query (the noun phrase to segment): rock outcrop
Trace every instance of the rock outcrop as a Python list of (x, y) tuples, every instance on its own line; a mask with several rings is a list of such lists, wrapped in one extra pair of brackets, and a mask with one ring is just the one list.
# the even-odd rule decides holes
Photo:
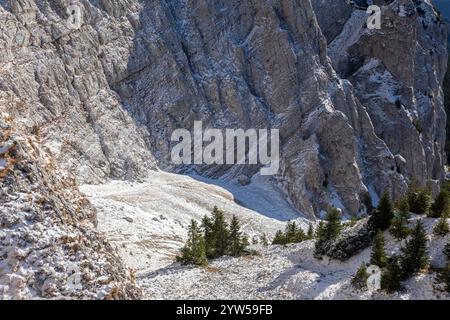
[(316, 258), (321, 259), (325, 256), (341, 261), (345, 261), (371, 246), (374, 235), (374, 232), (369, 229), (367, 222), (368, 219), (364, 219), (359, 221), (353, 226), (344, 229), (344, 232), (341, 233), (338, 238), (333, 241), (321, 243), (320, 245), (316, 245), (314, 255), (315, 253)]
[[(68, 5), (73, 2), (62, 0), (40, 1), (21, 0), (19, 1), (2, 1), (0, 5), (1, 34), (0, 57), (0, 88), (7, 102), (9, 114), (29, 132), (39, 131), (45, 145), (49, 147), (62, 168), (74, 174), (83, 182), (98, 183), (112, 177), (122, 179), (142, 177), (149, 169), (154, 168), (153, 158), (148, 150), (144, 134), (123, 107), (119, 97), (109, 84), (113, 80), (109, 73), (120, 64), (126, 64), (129, 49), (122, 33), (133, 33), (130, 23), (124, 25), (107, 14), (107, 7), (103, 10), (95, 10), (97, 1), (83, 2), (91, 8), (90, 15), (83, 11), (85, 18), (97, 22), (96, 29), (88, 23), (83, 24), (79, 31), (68, 27)], [(117, 38), (119, 43), (107, 37)], [(113, 64), (112, 58), (119, 62)]]
[(41, 145), (38, 138), (23, 135), (14, 128), (15, 124), (0, 106), (0, 178), (1, 182), (0, 199), (0, 299), (56, 298), (61, 299), (137, 299), (141, 294), (134, 281), (134, 275), (122, 263), (117, 253), (106, 240), (104, 236), (95, 231), (96, 212), (87, 199), (79, 193), (75, 179), (60, 171), (55, 162)]
[[(366, 28), (367, 14), (364, 10), (353, 7), (351, 16), (344, 15), (336, 16), (336, 20), (342, 30), (338, 36), (328, 36), (328, 51), (334, 67), (341, 77), (349, 80), (355, 88), (355, 93), (360, 102), (366, 107), (378, 137), (382, 138), (396, 158), (406, 160), (395, 168), (406, 177), (414, 177), (423, 185), (431, 181), (435, 187), (444, 179), (446, 114), (444, 110), (442, 84), (447, 68), (447, 27), (428, 0), (397, 0), (395, 1), (373, 1), (381, 7), (381, 30), (370, 30)], [(326, 15), (326, 9), (321, 5), (324, 1), (314, 0), (320, 26), (327, 28), (331, 23), (332, 15)], [(341, 7), (335, 12), (346, 12), (351, 6), (344, 1), (336, 1), (335, 6)]]
[[(364, 213), (365, 207), (361, 200), (371, 194), (390, 191), (395, 195), (404, 191), (407, 180), (398, 172), (393, 152), (375, 135), (373, 126), (365, 108), (359, 102), (350, 83), (337, 77), (328, 58), (326, 44), (309, 1), (238, 2), (202, 1), (187, 2), (87, 1), (73, 2), (81, 8), (82, 22), (78, 29), (68, 28), (65, 1), (38, 1), (24, 0), (2, 5), (2, 18), (5, 22), (3, 36), (1, 88), (20, 104), (11, 103), (11, 115), (26, 126), (30, 132), (38, 128), (44, 143), (51, 149), (63, 168), (76, 174), (81, 182), (99, 182), (107, 178), (135, 178), (145, 176), (146, 171), (155, 167), (155, 157), (160, 167), (170, 169), (170, 135), (175, 128), (192, 128), (193, 120), (202, 120), (205, 127), (226, 128), (280, 128), (282, 142), (281, 169), (276, 178), (298, 209), (310, 214), (317, 214), (331, 203), (345, 208), (349, 214)], [(197, 167), (197, 171), (208, 175), (233, 177), (254, 174), (257, 168), (235, 166), (230, 169), (226, 167)]]

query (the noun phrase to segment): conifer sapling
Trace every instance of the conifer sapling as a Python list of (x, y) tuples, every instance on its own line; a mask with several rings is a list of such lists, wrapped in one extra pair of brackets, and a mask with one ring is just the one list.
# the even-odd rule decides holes
[(376, 235), (374, 241), (372, 249), (372, 251), (370, 263), (377, 266), (381, 268), (385, 267), (387, 263), (387, 258), (385, 250), (385, 241), (384, 237), (383, 232), (379, 231)]
[(191, 220), (188, 232), (188, 239), (186, 244), (180, 251), (181, 255), (176, 259), (183, 264), (203, 265), (207, 265), (207, 259), (205, 249), (205, 241), (202, 235), (201, 230), (195, 220)]
[(366, 287), (367, 285), (367, 281), (369, 277), (369, 275), (367, 272), (367, 268), (365, 263), (363, 262), (362, 261), (361, 265), (357, 271), (351, 282), (354, 287), (358, 289), (362, 289)]
[(427, 238), (422, 222), (418, 221), (414, 228), (412, 229), (411, 234), (411, 238), (401, 250), (403, 254), (401, 258), (401, 268), (403, 273), (403, 277), (407, 277), (423, 269), (427, 266), (428, 262)]
[(450, 228), (446, 218), (445, 217), (441, 217), (436, 224), (433, 229), (433, 233), (438, 236), (440, 236), (442, 237), (446, 235), (450, 232)]
[(390, 293), (392, 293), (401, 290), (401, 283), (402, 273), (400, 264), (400, 260), (398, 256), (392, 256), (387, 260), (387, 264), (385, 269), (383, 270), (381, 278), (381, 288), (385, 290)]
[(368, 223), (370, 228), (375, 231), (382, 230), (382, 231), (386, 230), (390, 227), (392, 220), (394, 217), (394, 210), (388, 193), (384, 193), (383, 197), (381, 198), (378, 206), (376, 210), (375, 209), (370, 218)]
[(430, 216), (435, 218), (442, 217), (448, 217), (450, 206), (450, 196), (447, 190), (443, 189), (436, 198), (430, 209)]

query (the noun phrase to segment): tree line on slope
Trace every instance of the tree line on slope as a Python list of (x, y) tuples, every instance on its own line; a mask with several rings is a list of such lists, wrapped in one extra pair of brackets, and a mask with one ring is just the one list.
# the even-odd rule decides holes
[[(401, 282), (409, 278), (416, 273), (426, 269), (429, 263), (428, 259), (427, 236), (422, 221), (418, 220), (412, 229), (408, 227), (411, 219), (410, 212), (420, 215), (427, 215), (433, 218), (439, 218), (433, 229), (433, 233), (437, 236), (446, 236), (449, 232), (449, 226), (447, 220), (449, 216), (449, 195), (447, 190), (443, 189), (433, 202), (430, 191), (426, 188), (419, 188), (412, 182), (406, 196), (398, 201), (395, 207), (391, 202), (388, 195), (384, 194), (377, 208), (369, 219), (368, 227), (376, 233), (373, 243), (370, 264), (378, 266), (382, 269), (381, 288), (389, 292), (394, 292), (402, 289)], [(386, 255), (384, 233), (387, 229), (398, 240), (408, 239), (400, 249), (400, 253), (389, 257)], [(353, 284), (358, 288), (364, 287), (369, 276), (367, 273), (366, 264), (363, 263), (352, 280)], [(446, 285), (447, 291), (450, 287), (449, 282), (450, 267), (448, 264), (441, 273), (440, 279)], [(450, 249), (447, 244), (447, 254)]]
[(320, 247), (324, 243), (334, 240), (338, 237), (343, 226), (341, 222), (342, 215), (339, 209), (331, 207), (326, 214), (325, 221), (320, 221), (315, 231), (313, 225), (314, 224), (310, 223), (306, 232), (301, 228), (297, 226), (296, 222), (288, 222), (285, 228), (284, 232), (280, 230), (276, 233), (272, 243), (274, 245), (286, 245), (292, 243), (300, 243), (307, 240), (316, 239), (316, 247)]
[[(448, 191), (444, 188), (433, 202), (429, 188), (419, 188), (413, 182), (404, 198), (393, 204), (386, 192), (381, 199), (378, 206), (372, 213), (366, 226), (374, 236), (370, 263), (379, 266), (382, 270), (381, 287), (390, 293), (401, 289), (401, 282), (427, 267), (428, 263), (428, 254), (426, 233), (420, 220), (411, 229), (409, 226), (412, 213), (423, 215), (439, 219), (434, 228), (434, 234), (438, 236), (444, 236), (449, 233), (448, 219), (450, 206)], [(249, 244), (248, 239), (240, 230), (239, 220), (234, 215), (230, 224), (226, 222), (222, 211), (215, 207), (210, 218), (205, 216), (200, 227), (193, 219), (191, 222), (188, 241), (182, 249), (177, 260), (183, 264), (206, 265), (209, 259), (217, 258), (225, 255), (240, 256), (250, 253), (247, 248)], [(344, 226), (341, 211), (331, 206), (326, 215), (325, 220), (320, 221), (315, 232), (312, 223), (306, 232), (294, 222), (288, 222), (284, 231), (278, 230), (272, 242), (273, 245), (286, 245), (290, 243), (299, 243), (306, 240), (316, 239), (315, 244), (315, 256), (326, 254), (326, 247), (338, 239)], [(398, 240), (409, 239), (400, 250), (401, 254), (387, 256), (385, 246), (384, 231), (388, 231)], [(368, 277), (365, 262), (357, 272), (352, 282), (357, 287), (364, 287)], [(441, 280), (450, 288), (448, 281), (450, 274), (450, 262), (441, 273)], [(264, 245), (269, 244), (264, 234), (260, 239)]]
[(200, 226), (195, 220), (191, 220), (191, 223), (188, 229), (188, 239), (184, 247), (180, 251), (180, 255), (175, 259), (179, 262), (185, 265), (189, 264), (203, 266), (208, 265), (208, 259), (218, 258), (226, 255), (235, 256), (235, 257), (250, 253), (247, 248), (249, 244), (248, 238), (241, 230), (240, 222), (235, 215), (228, 224), (224, 216), (224, 212), (214, 207), (210, 217), (205, 215)]
[(399, 239), (404, 239), (408, 234), (407, 224), (410, 218), (410, 213), (421, 215), (426, 215), (432, 218), (440, 218), (439, 223), (440, 227), (434, 231), (437, 234), (445, 235), (448, 231), (448, 225), (446, 220), (449, 216), (450, 204), (448, 192), (444, 187), (433, 202), (431, 192), (429, 188), (419, 188), (413, 180), (405, 197), (398, 201), (395, 206), (391, 202), (387, 192), (383, 195), (377, 208), (372, 213), (368, 223), (370, 229), (376, 231), (389, 229), (393, 236)]
[[(394, 292), (401, 289), (401, 282), (409, 278), (416, 273), (426, 268), (428, 264), (428, 254), (426, 233), (420, 220), (415, 225), (411, 231), (410, 238), (400, 250), (401, 253), (390, 256), (386, 255), (385, 240), (383, 232), (379, 231), (375, 236), (370, 259), (370, 264), (377, 266), (382, 269), (381, 280), (381, 288), (389, 292)], [(352, 281), (353, 285), (360, 289), (366, 286), (366, 282), (369, 276), (366, 268), (366, 264), (363, 262)]]
[[(398, 291), (402, 289), (402, 281), (406, 280), (415, 274), (426, 270), (429, 264), (428, 257), (428, 250), (427, 246), (426, 233), (420, 220), (415, 225), (411, 232), (411, 237), (400, 250), (400, 254), (395, 254), (389, 257), (386, 253), (384, 234), (380, 231), (375, 237), (371, 255), (370, 264), (380, 267), (382, 271), (381, 278), (381, 288), (390, 293)], [(446, 292), (450, 292), (450, 243), (448, 243), (442, 253), (447, 257), (447, 262), (444, 268), (439, 273), (437, 280), (444, 284)], [(363, 262), (352, 280), (352, 284), (359, 289), (365, 288), (369, 277), (367, 271), (367, 265)]]
[(286, 245), (292, 243), (298, 243), (302, 242), (306, 240), (310, 240), (314, 238), (314, 229), (312, 224), (310, 223), (306, 234), (303, 229), (297, 226), (296, 222), (289, 221), (286, 226), (284, 232), (281, 230), (277, 231), (274, 238), (272, 242), (273, 245)]

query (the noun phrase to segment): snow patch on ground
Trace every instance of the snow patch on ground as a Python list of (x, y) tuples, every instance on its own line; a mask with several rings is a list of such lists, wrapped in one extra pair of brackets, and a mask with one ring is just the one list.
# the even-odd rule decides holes
[(449, 299), (448, 295), (436, 287), (436, 273), (422, 274), (412, 278), (404, 283), (405, 291), (389, 295), (383, 292), (370, 292), (366, 290), (357, 290), (351, 285), (351, 281), (362, 261), (370, 261), (370, 248), (345, 262), (341, 262), (326, 258), (319, 260), (313, 257), (314, 241), (305, 242), (286, 246), (255, 247), (260, 254), (249, 257), (233, 258), (227, 257), (212, 261), (208, 267), (204, 268), (181, 266), (177, 264), (152, 272), (140, 275), (137, 279), (144, 290), (146, 299), (245, 299), (289, 299), (324, 300), (345, 299), (360, 300), (375, 299), (379, 300), (390, 299), (402, 300), (417, 299)]
[[(111, 243), (118, 248), (119, 253), (127, 265), (137, 270), (137, 278), (146, 299), (449, 299), (436, 282), (436, 272), (431, 271), (414, 277), (404, 283), (405, 291), (390, 295), (380, 292), (359, 291), (353, 288), (350, 282), (362, 262), (369, 263), (371, 249), (367, 248), (347, 261), (341, 262), (325, 257), (319, 260), (314, 257), (314, 240), (284, 247), (255, 245), (256, 255), (237, 258), (226, 257), (214, 260), (205, 268), (182, 266), (174, 262), (174, 258), (186, 239), (187, 227), (191, 218), (199, 220), (216, 206), (224, 210), (228, 216), (236, 214), (242, 222), (244, 231), (251, 237), (266, 233), (270, 239), (276, 231), (285, 227), (285, 220), (297, 216), (297, 222), (306, 230), (308, 221), (298, 215), (277, 191), (267, 180), (256, 178), (247, 186), (196, 177), (192, 177), (163, 172), (155, 172), (143, 183), (115, 181), (99, 186), (86, 185), (81, 188), (89, 197), (98, 210), (99, 229), (104, 232)], [(442, 251), (450, 237), (437, 237), (431, 234), (437, 219), (413, 216), (411, 226), (418, 218), (422, 220), (429, 236), (429, 254), (432, 268), (442, 267), (446, 261)], [(397, 241), (386, 231), (387, 255), (398, 253), (404, 242)], [(254, 210), (241, 206), (238, 202), (254, 208)]]
[(270, 238), (280, 229), (284, 229), (286, 221), (295, 219), (306, 231), (309, 222), (295, 211), (278, 190), (262, 177), (255, 180), (248, 186), (235, 185), (230, 182), (224, 182), (163, 172), (154, 172), (144, 183), (137, 183), (122, 181), (112, 181), (103, 185), (85, 185), (80, 188), (82, 192), (88, 195), (98, 212), (98, 226), (107, 236), (112, 244), (117, 247), (126, 264), (136, 269), (139, 273), (153, 271), (171, 264), (187, 238), (187, 227), (191, 219), (200, 221), (204, 215), (209, 215), (215, 205), (224, 210), (227, 217), (238, 216), (245, 232), (250, 238), (258, 237), (264, 233)]

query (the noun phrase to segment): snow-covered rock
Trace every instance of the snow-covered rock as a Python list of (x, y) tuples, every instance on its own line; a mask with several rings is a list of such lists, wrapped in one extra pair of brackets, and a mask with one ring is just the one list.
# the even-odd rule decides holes
[[(2, 154), (9, 164), (1, 169), (0, 208), (0, 299), (30, 299), (47, 298), (70, 299), (97, 299), (102, 284), (109, 285), (102, 298), (118, 298), (127, 299), (140, 297), (140, 291), (135, 284), (131, 270), (124, 266), (119, 257), (102, 234), (95, 230), (96, 212), (86, 198), (79, 193), (74, 178), (59, 171), (52, 158), (35, 137), (23, 136), (2, 113), (0, 120), (0, 145), (8, 145), (7, 151), (2, 146)], [(104, 283), (99, 283), (100, 277), (105, 277)], [(4, 107), (0, 103), (0, 113)]]

